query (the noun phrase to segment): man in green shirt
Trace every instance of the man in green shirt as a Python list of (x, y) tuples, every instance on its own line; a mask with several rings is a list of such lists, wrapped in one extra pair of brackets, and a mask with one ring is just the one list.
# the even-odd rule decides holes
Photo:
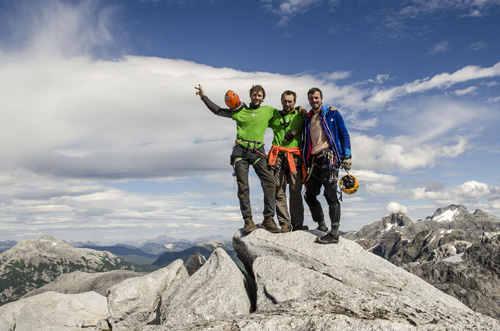
[[(276, 208), (278, 220), (280, 224), (282, 232), (286, 232), (300, 230), (308, 230), (308, 227), (303, 225), (304, 219), (304, 208), (301, 193), (305, 171), (301, 153), (302, 141), (302, 130), (304, 122), (304, 118), (302, 112), (295, 108), (296, 98), (296, 93), (287, 89), (281, 96), (282, 110), (276, 113), (269, 123), (269, 127), (273, 130), (274, 134), (273, 145), (269, 154), (268, 162), (274, 171), (276, 183)], [(289, 185), (290, 201), (290, 214), (288, 208), (286, 193), (287, 181)]]
[(262, 86), (258, 85), (253, 86), (250, 90), (250, 96), (251, 102), (249, 107), (244, 104), (236, 109), (221, 108), (210, 100), (205, 94), (201, 85), (198, 85), (196, 93), (210, 110), (216, 115), (233, 119), (236, 123), (237, 129), (237, 134), (231, 157), (231, 164), (235, 170), (238, 188), (238, 197), (240, 205), (240, 209), (244, 220), (244, 233), (247, 234), (256, 229), (251, 209), (250, 200), (250, 195), (248, 179), (250, 165), (252, 165), (256, 173), (260, 180), (264, 195), (264, 220), (261, 226), (270, 232), (277, 233), (282, 231), (276, 225), (274, 218), (276, 207), (275, 193), (276, 187), (273, 174), (268, 166), (264, 146), (264, 138), (266, 130), (270, 121), (278, 110), (269, 106), (262, 106), (265, 96), (265, 91)]

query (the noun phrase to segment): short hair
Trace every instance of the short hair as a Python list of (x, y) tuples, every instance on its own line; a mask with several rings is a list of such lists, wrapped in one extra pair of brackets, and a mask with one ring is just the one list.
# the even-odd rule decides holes
[(313, 94), (317, 92), (319, 92), (322, 99), (323, 99), (323, 95), (321, 90), (319, 88), (315, 87), (314, 87), (310, 89), (309, 90), (307, 94), (308, 97)]
[(263, 99), (265, 99), (266, 94), (264, 88), (260, 85), (253, 85), (249, 92), (250, 96), (255, 92), (260, 92), (258, 91), (262, 92), (263, 96)]
[(293, 95), (294, 99), (294, 103), (296, 100), (296, 93), (294, 91), (288, 90), (286, 90), (282, 93), (281, 98), (282, 100), (284, 96), (287, 95)]

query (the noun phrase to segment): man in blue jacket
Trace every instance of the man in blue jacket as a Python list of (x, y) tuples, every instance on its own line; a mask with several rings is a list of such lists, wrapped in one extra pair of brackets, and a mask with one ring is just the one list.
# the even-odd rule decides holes
[[(350, 136), (340, 113), (336, 108), (332, 109), (322, 106), (323, 92), (318, 88), (311, 88), (308, 92), (308, 98), (311, 108), (305, 118), (303, 134), (303, 157), (308, 173), (306, 180), (306, 187), (305, 200), (309, 207), (313, 220), (318, 223), (318, 230), (326, 232), (324, 236), (316, 238), (316, 242), (323, 244), (339, 243), (340, 203), (337, 196), (337, 189), (338, 173), (340, 166), (350, 171), (351, 165), (351, 151)], [(324, 214), (321, 204), (317, 199), (322, 186), (324, 187), (324, 195), (329, 207), (329, 215), (331, 223), (331, 230), (329, 233), (324, 218)]]

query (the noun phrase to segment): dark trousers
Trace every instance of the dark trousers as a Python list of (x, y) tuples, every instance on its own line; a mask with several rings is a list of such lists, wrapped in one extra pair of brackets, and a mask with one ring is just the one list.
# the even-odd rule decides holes
[[(302, 197), (302, 159), (297, 155), (293, 155), (293, 159), (296, 167), (296, 173), (292, 174), (286, 157), (284, 153), (280, 153), (277, 158), (274, 168), (274, 173), (276, 184), (276, 209), (278, 221), (281, 226), (291, 223), (293, 227), (303, 226), (304, 220), (304, 209)], [(287, 202), (286, 190), (288, 185), (289, 189), (289, 205)], [(289, 207), (290, 213), (287, 211)]]
[(264, 207), (263, 214), (265, 219), (270, 217), (274, 219), (276, 205), (275, 194), (276, 187), (273, 172), (269, 169), (265, 155), (265, 151), (263, 146), (256, 150), (251, 148), (246, 148), (240, 145), (236, 145), (233, 149), (231, 157), (231, 163), (235, 170), (238, 189), (238, 197), (240, 204), (240, 208), (243, 219), (248, 218), (253, 218), (250, 201), (250, 193), (248, 177), (251, 164), (260, 180), (264, 195)]
[(321, 187), (324, 186), (324, 195), (328, 205), (332, 231), (338, 231), (340, 223), (340, 218), (341, 212), (340, 207), (340, 203), (338, 199), (337, 192), (338, 170), (329, 167), (327, 157), (321, 157), (313, 159), (314, 165), (309, 172), (311, 172), (306, 187), (305, 200), (310, 210), (313, 220), (318, 223), (324, 222), (324, 215), (322, 206), (317, 197), (320, 193)]

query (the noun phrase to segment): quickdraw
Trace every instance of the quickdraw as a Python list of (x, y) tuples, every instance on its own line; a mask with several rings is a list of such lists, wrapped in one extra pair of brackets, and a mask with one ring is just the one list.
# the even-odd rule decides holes
[[(317, 154), (313, 156), (312, 160), (312, 164), (308, 175), (306, 178), (306, 182), (307, 182), (312, 174), (313, 170), (315, 166), (326, 168), (326, 167), (331, 168), (335, 165), (335, 160), (334, 155), (331, 149), (327, 148), (322, 151), (322, 152)], [(324, 164), (320, 166), (316, 161), (319, 158), (326, 158), (322, 160), (328, 160), (327, 166)]]
[[(334, 152), (330, 149), (326, 149), (322, 151), (320, 156), (319, 157), (317, 153), (314, 157), (313, 155), (312, 163), (311, 167), (307, 176), (305, 180), (305, 183), (307, 183), (312, 175), (315, 167), (328, 168), (332, 170), (334, 165), (336, 165)], [(325, 157), (328, 161), (328, 163), (325, 162), (325, 164), (321, 165), (315, 162), (318, 158), (322, 158)], [(339, 195), (339, 201), (343, 201), (342, 198), (342, 190), (338, 190), (338, 185), (335, 186), (337, 186), (337, 190), (336, 190)], [(350, 175), (348, 171), (342, 163), (340, 163), (338, 167), (340, 169), (344, 169), (348, 175)], [(314, 177), (319, 180), (321, 180), (315, 176)]]

